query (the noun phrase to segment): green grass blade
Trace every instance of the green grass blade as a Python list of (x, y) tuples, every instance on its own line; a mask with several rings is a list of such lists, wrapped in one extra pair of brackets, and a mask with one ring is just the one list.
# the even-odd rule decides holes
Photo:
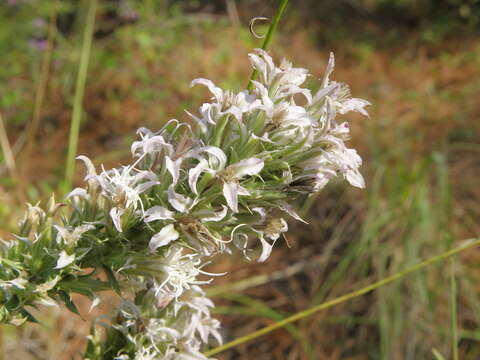
[[(242, 304), (251, 311), (254, 311), (249, 315), (258, 316), (263, 316), (275, 321), (281, 321), (287, 316), (271, 308), (262, 302), (245, 295), (235, 294), (223, 294), (222, 297)], [(284, 327), (291, 335), (294, 339), (300, 343), (304, 352), (308, 359), (315, 359), (314, 351), (312, 346), (299, 328), (291, 324), (289, 324)]]
[(80, 124), (82, 109), (82, 104), (85, 88), (86, 78), (94, 28), (97, 0), (88, 0), (88, 9), (86, 22), (83, 39), (79, 68), (77, 78), (75, 90), (72, 119), (69, 137), (68, 149), (66, 165), (65, 177), (61, 187), (62, 193), (65, 193), (70, 189), (72, 185), (75, 167), (75, 161), (77, 150)]
[(452, 360), (459, 360), (457, 341), (458, 343), (458, 338), (457, 315), (457, 287), (455, 275), (455, 260), (452, 258), (450, 262), (450, 291), (451, 321), (451, 325), (452, 347)]
[(432, 351), (433, 357), (434, 355), (435, 360), (445, 360), (445, 359), (441, 353), (436, 349), (433, 349)]
[(344, 295), (293, 315), (283, 320), (259, 330), (246, 335), (220, 346), (206, 352), (204, 356), (212, 356), (221, 352), (269, 333), (277, 329), (299, 320), (310, 316), (318, 312), (363, 295), (400, 279), (410, 274), (420, 270), (428, 266), (444, 260), (461, 252), (470, 248), (480, 245), (480, 239), (472, 239), (466, 241), (464, 244), (414, 265), (406, 269), (363, 288)]

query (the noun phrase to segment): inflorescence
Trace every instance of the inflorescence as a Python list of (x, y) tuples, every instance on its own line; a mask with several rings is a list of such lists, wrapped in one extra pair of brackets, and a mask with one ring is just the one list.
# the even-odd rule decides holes
[(345, 146), (349, 136), (348, 122), (337, 122), (337, 116), (353, 111), (366, 115), (367, 101), (351, 97), (347, 85), (329, 80), (335, 61), (332, 53), (319, 89), (314, 93), (302, 86), (308, 77), (307, 70), (293, 67), (285, 60), (277, 67), (265, 51), (258, 49), (248, 57), (259, 75), (252, 92), (245, 90), (238, 93), (223, 90), (207, 79), (195, 79), (191, 85), (205, 85), (213, 96), (211, 102), (201, 105), (197, 114), (187, 113), (196, 126), (170, 119), (160, 131), (153, 132), (145, 128), (138, 129), (139, 140), (132, 144), (133, 163), (116, 169), (98, 171), (87, 157), (80, 156), (87, 169), (84, 187), (75, 189), (66, 197), (65, 204), (56, 203), (53, 197), (45, 209), (30, 205), (14, 241), (3, 242), (0, 251), (0, 322), (18, 325), (35, 320), (27, 308), (40, 305), (56, 306), (60, 303), (77, 312), (70, 294), (78, 293), (91, 297), (93, 307), (99, 303), (98, 292), (113, 288), (120, 296), (120, 304), (111, 319), (106, 339), (102, 339), (93, 325), (85, 359), (206, 359), (200, 349), (212, 337), (220, 344), (219, 322), (211, 317), (212, 301), (205, 296), (202, 285), (210, 283), (215, 275), (202, 270), (213, 255), (224, 253), (242, 253), (248, 258), (254, 255), (257, 243), (262, 247), (257, 261), (267, 260), (275, 243), (288, 228), (286, 218), (290, 217), (303, 221), (290, 205), (299, 195), (319, 192), (332, 178), (343, 177), (353, 186), (364, 188), (364, 180), (358, 170), (362, 161), (356, 151)]

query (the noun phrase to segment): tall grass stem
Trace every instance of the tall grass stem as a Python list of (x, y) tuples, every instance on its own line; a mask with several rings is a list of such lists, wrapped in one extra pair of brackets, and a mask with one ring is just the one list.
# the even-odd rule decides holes
[(457, 287), (455, 275), (455, 259), (451, 258), (450, 261), (450, 298), (451, 313), (452, 349), (452, 360), (459, 360), (458, 348), (457, 344), (458, 340), (457, 313)]
[(43, 55), (40, 70), (40, 77), (38, 81), (35, 96), (32, 120), (27, 128), (26, 145), (23, 158), (27, 160), (32, 149), (38, 129), (47, 87), (50, 74), (50, 69), (54, 40), (55, 42), (57, 11), (54, 7), (50, 16), (47, 39), (47, 47)]
[(67, 156), (65, 177), (61, 187), (62, 193), (66, 193), (70, 189), (72, 185), (75, 167), (75, 160), (77, 151), (79, 134), (80, 123), (82, 112), (82, 104), (85, 88), (86, 79), (94, 28), (95, 18), (97, 4), (97, 0), (87, 0), (88, 8), (86, 21), (82, 44), (81, 55), (75, 90), (72, 118), (69, 139)]
[[(282, 0), (273, 18), (269, 28), (266, 34), (261, 48), (264, 50), (267, 50), (272, 40), (274, 32), (275, 32), (279, 22), (285, 10), (289, 0)], [(254, 69), (251, 75), (249, 83), (247, 87), (249, 91), (253, 91), (253, 85), (252, 80), (255, 80), (257, 76), (257, 70)]]
[(412, 266), (372, 284), (360, 289), (323, 303), (295, 314), (269, 326), (236, 339), (223, 345), (205, 352), (205, 356), (212, 356), (221, 352), (269, 333), (277, 329), (301, 319), (306, 318), (318, 312), (363, 295), (402, 278), (410, 274), (420, 270), (428, 266), (444, 260), (461, 252), (467, 249), (480, 245), (480, 239), (469, 239), (464, 244), (450, 250), (430, 258), (424, 261)]

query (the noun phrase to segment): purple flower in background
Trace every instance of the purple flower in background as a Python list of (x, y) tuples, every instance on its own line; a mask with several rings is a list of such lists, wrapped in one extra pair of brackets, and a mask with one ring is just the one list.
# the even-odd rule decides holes
[(127, 11), (122, 12), (121, 17), (125, 19), (127, 21), (133, 22), (137, 20), (138, 18), (138, 14), (135, 10), (131, 9), (125, 10)]
[(46, 50), (47, 46), (47, 41), (44, 39), (33, 39), (29, 41), (29, 46), (33, 49), (37, 51), (42, 51)]
[(7, 5), (12, 6), (20, 5), (21, 3), (25, 3), (29, 1), (27, 0), (7, 0)]
[[(34, 18), (36, 19), (32, 20), (32, 24), (35, 28), (42, 29), (46, 27), (47, 26), (47, 22), (42, 18)], [(12, 0), (14, 1), (16, 0)]]
[(119, 16), (125, 21), (129, 22), (133, 22), (137, 21), (139, 16), (137, 11), (132, 8), (127, 2), (123, 1), (121, 1), (119, 7)]

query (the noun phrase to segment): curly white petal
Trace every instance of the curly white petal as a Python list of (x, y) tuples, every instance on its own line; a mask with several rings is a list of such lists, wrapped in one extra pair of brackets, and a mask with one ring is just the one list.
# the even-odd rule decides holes
[(179, 239), (179, 233), (175, 229), (173, 224), (169, 224), (161, 229), (159, 232), (152, 237), (149, 243), (149, 251), (153, 252), (160, 247), (165, 246), (175, 240)]
[(251, 157), (253, 158), (244, 159), (238, 162), (227, 167), (227, 169), (233, 172), (236, 178), (240, 179), (246, 176), (251, 175), (256, 175), (260, 173), (264, 166), (264, 161), (260, 159)]
[(144, 220), (146, 223), (159, 220), (166, 220), (173, 219), (175, 214), (175, 213), (162, 206), (153, 206), (145, 211), (144, 216)]
[(69, 265), (75, 261), (75, 254), (69, 255), (64, 251), (63, 250), (60, 254), (58, 260), (57, 258), (57, 263), (55, 267), (55, 269), (60, 269), (65, 267)]

